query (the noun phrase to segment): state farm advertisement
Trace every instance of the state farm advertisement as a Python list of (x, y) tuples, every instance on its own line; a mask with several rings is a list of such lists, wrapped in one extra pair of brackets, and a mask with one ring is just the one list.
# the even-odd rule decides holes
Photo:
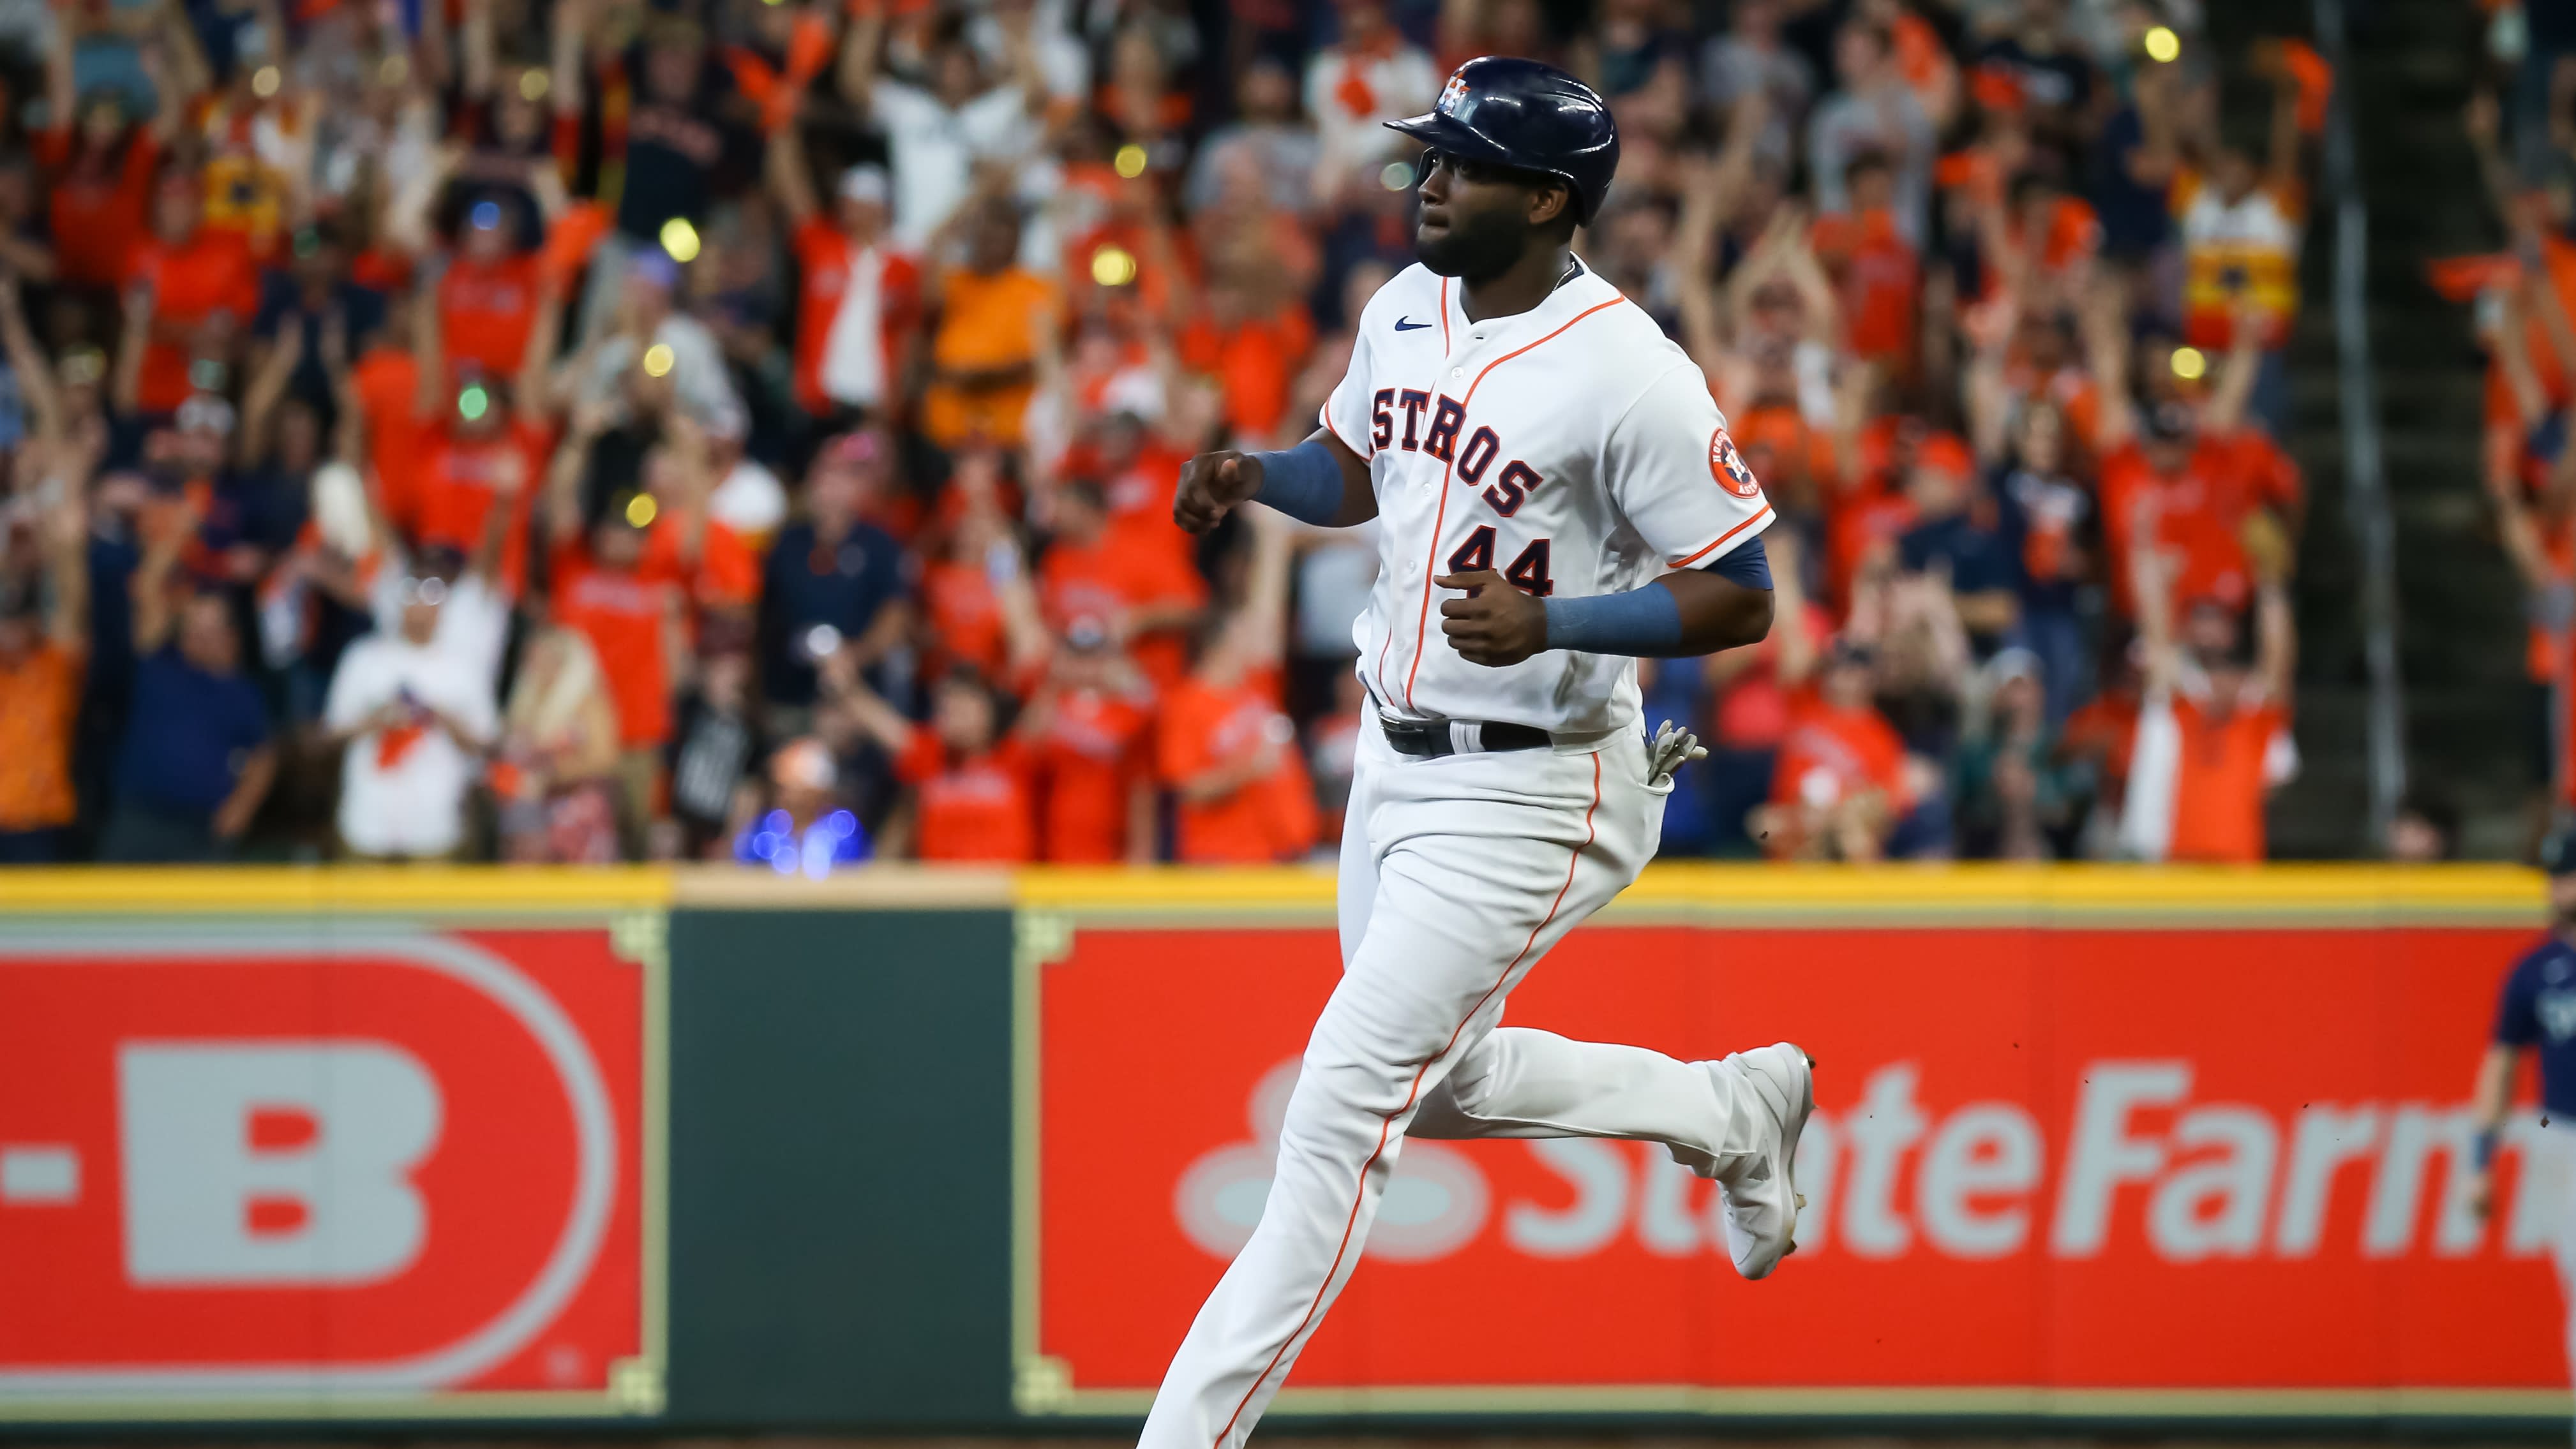
[(0, 1413), (16, 1417), (233, 1412), (610, 1412), (654, 1391), (644, 1327), (641, 1148), (647, 970), (613, 952), (607, 929), (449, 931), (281, 922), (194, 930), (34, 929), (15, 921), (0, 937), (0, 1303)]
[[(1767, 1282), (1743, 1283), (1726, 1260), (1714, 1191), (1651, 1145), (1595, 1141), (1407, 1142), (1361, 1269), (1289, 1380), (1289, 1391), (1560, 1386), (1603, 1408), (1624, 1388), (2146, 1391), (2130, 1402), (2241, 1390), (2350, 1391), (2533, 1391), (2566, 1385), (2565, 1331), (2547, 1248), (2569, 1211), (2554, 1145), (2567, 1132), (2528, 1122), (2507, 1139), (2493, 1220), (2478, 1218), (2465, 1195), (2469, 1084), (2504, 970), (2532, 935), (2507, 930), (1706, 929), (1592, 925), (1576, 932), (1511, 999), (1507, 1022), (1699, 1058), (1791, 1038), (1818, 1057), (1818, 1108), (1797, 1167), (1807, 1201), (1796, 1254)], [(1281, 1114), (1306, 1034), (1340, 969), (1330, 930), (1084, 930), (1041, 978), (1036, 1352), (1070, 1385), (1061, 1407), (1140, 1407), (1209, 1288), (1260, 1216)]]

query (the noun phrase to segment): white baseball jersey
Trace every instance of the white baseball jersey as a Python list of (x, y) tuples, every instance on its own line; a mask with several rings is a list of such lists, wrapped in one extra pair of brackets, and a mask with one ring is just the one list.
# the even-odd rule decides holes
[(1348, 373), (1324, 405), (1321, 423), (1370, 463), (1381, 528), (1380, 574), (1355, 632), (1359, 673), (1380, 705), (1401, 717), (1507, 721), (1574, 735), (1627, 727), (1641, 707), (1634, 659), (1551, 650), (1502, 669), (1467, 663), (1442, 633), (1434, 576), (1491, 568), (1536, 596), (1587, 596), (1636, 589), (1671, 568), (1703, 567), (1758, 535), (1774, 514), (1734, 447), (1699, 369), (1642, 311), (1586, 267), (1525, 313), (1471, 323), (1460, 308), (1460, 283), (1415, 264), (1382, 286), (1363, 311)]

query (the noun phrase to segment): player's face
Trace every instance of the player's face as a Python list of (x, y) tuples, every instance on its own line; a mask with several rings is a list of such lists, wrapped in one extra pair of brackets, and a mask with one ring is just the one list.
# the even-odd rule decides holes
[(2563, 930), (2576, 925), (2576, 874), (2557, 874), (2549, 877), (2547, 883), (2549, 903), (2553, 925)]
[(1433, 151), (1424, 153), (1425, 174), (1419, 188), (1420, 208), (1415, 245), (1416, 257), (1433, 273), (1474, 281), (1499, 275), (1518, 262), (1535, 239), (1534, 224), (1553, 220), (1571, 200), (1562, 182)]

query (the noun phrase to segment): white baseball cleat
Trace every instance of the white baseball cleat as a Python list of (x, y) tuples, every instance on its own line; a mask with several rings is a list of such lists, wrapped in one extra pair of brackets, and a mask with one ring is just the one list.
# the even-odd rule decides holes
[(1794, 1248), (1797, 1214), (1805, 1201), (1796, 1192), (1791, 1174), (1799, 1139), (1814, 1108), (1811, 1059), (1800, 1047), (1786, 1042), (1703, 1064), (1712, 1071), (1733, 1063), (1753, 1097), (1750, 1111), (1759, 1136), (1753, 1149), (1729, 1160), (1716, 1175), (1726, 1206), (1725, 1228), (1730, 1254), (1740, 1274), (1749, 1281), (1766, 1277)]

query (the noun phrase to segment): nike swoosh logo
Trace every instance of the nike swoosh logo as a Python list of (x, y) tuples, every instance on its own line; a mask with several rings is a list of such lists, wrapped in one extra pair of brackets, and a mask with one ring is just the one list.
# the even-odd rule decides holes
[(1409, 330), (1419, 330), (1426, 329), (1434, 325), (1429, 323), (1411, 323), (1408, 318), (1400, 317), (1394, 325), (1394, 330), (1399, 332)]

